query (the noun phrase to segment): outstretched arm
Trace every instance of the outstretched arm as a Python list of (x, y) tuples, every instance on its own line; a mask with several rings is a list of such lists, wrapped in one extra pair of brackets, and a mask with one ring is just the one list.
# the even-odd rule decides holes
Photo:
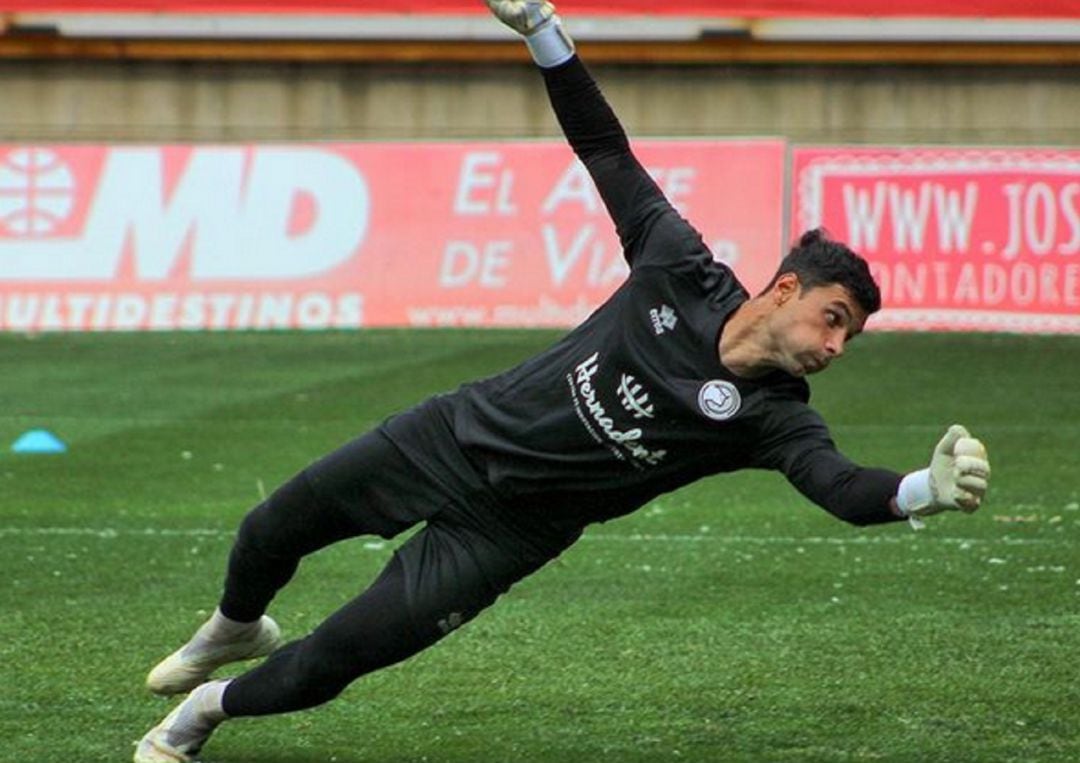
[(904, 475), (888, 470), (862, 467), (854, 464), (836, 449), (823, 422), (817, 414), (805, 407), (802, 412), (789, 418), (782, 434), (763, 450), (760, 465), (780, 470), (801, 493), (839, 518), (857, 525), (867, 525), (907, 519), (917, 528), (922, 526), (921, 518), (947, 510), (976, 511), (988, 487), (990, 469), (985, 447), (961, 426), (952, 426), (935, 448), (930, 467)]
[(523, 36), (534, 59), (541, 68), (555, 114), (572, 148), (587, 168), (614, 222), (624, 249), (629, 249), (631, 244), (655, 215), (671, 208), (661, 191), (632, 153), (626, 134), (596, 83), (575, 53), (572, 42), (563, 29), (551, 3), (544, 0), (486, 0), (488, 6), (499, 19)]

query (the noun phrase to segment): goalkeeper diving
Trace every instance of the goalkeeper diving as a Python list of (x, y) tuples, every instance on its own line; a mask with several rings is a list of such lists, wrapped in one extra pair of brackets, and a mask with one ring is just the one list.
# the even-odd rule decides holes
[[(838, 450), (822, 417), (810, 406), (808, 378), (840, 360), (882, 299), (865, 260), (818, 229), (802, 234), (764, 290), (751, 296), (728, 267), (717, 262), (692, 224), (680, 216), (633, 154), (627, 137), (549, 2), (487, 0), (493, 15), (524, 38), (569, 145), (587, 168), (616, 229), (630, 271), (626, 281), (589, 318), (546, 351), (498, 375), (472, 382), (389, 417), (380, 425), (302, 470), (244, 517), (229, 558), (221, 597), (211, 618), (182, 646), (150, 671), (146, 686), (158, 695), (188, 695), (136, 745), (135, 763), (181, 763), (194, 760), (217, 726), (230, 719), (293, 712), (326, 703), (363, 675), (406, 659), (467, 624), (519, 580), (537, 571), (576, 541), (588, 525), (628, 514), (663, 494), (706, 476), (752, 468), (779, 471), (802, 496), (843, 521), (859, 526), (923, 520), (942, 511), (975, 512), (986, 494), (991, 471), (985, 447), (962, 426), (950, 425), (931, 452), (928, 467), (907, 473), (855, 463)], [(365, 535), (391, 538), (420, 524), (370, 586), (307, 634), (286, 642), (266, 610), (305, 556), (338, 541)], [(267, 656), (262, 663), (235, 678), (214, 679), (214, 671), (229, 662)]]

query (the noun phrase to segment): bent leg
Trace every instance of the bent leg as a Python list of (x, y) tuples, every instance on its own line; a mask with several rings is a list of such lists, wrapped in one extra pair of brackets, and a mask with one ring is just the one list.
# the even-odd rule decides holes
[(289, 643), (274, 653), (259, 666), (232, 681), (227, 688), (223, 700), (223, 708), (230, 717), (263, 715), (288, 712), (315, 706), (334, 698), (350, 683), (361, 675), (398, 662), (430, 645), (435, 640), (422, 638), (412, 627), (405, 602), (405, 578), (400, 557), (395, 555), (379, 577), (365, 592), (330, 617), (306, 638)]
[(302, 557), (340, 540), (372, 533), (389, 539), (431, 513), (433, 500), (413, 468), (384, 436), (374, 431), (347, 444), (295, 476), (245, 517), (230, 555), (220, 610), (225, 617), (238, 622), (253, 622), (263, 614), (276, 592), (292, 578)]
[(197, 630), (187, 642), (155, 665), (146, 676), (146, 687), (155, 694), (171, 695), (189, 691), (205, 681), (219, 668), (228, 663), (267, 655), (281, 645), (280, 631), (275, 621), (262, 615), (274, 595), (295, 573), (302, 555), (320, 546), (351, 534), (351, 529), (337, 509), (315, 495), (305, 474), (301, 473), (276, 491), (269, 499), (247, 515), (231, 551), (223, 595), (217, 610)]
[(241, 622), (252, 622), (262, 616), (275, 593), (292, 578), (303, 556), (322, 547), (352, 535), (352, 528), (336, 508), (320, 500), (312, 489), (303, 471), (273, 493), (269, 498), (246, 515), (230, 553), (223, 594), (219, 607), (224, 617)]
[(542, 566), (570, 543), (570, 539), (539, 552), (523, 552), (520, 544), (486, 524), (467, 526), (446, 520), (443, 513), (404, 544), (372, 586), (321, 624), (312, 634), (275, 652), (260, 666), (234, 680), (224, 692), (223, 707), (228, 716), (249, 716), (287, 712), (315, 706), (336, 697), (353, 681), (370, 672), (401, 661), (431, 645), (476, 616), (514, 583)]

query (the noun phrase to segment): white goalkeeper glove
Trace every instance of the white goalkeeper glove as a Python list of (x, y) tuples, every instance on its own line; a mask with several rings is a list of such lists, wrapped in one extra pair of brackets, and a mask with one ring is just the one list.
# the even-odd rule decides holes
[(948, 510), (957, 510), (970, 513), (978, 509), (988, 487), (990, 468), (986, 448), (980, 441), (972, 437), (964, 427), (953, 424), (935, 448), (928, 468), (908, 474), (901, 480), (896, 499), (897, 506), (916, 529), (923, 527), (921, 518)]
[(534, 59), (539, 66), (546, 68), (552, 68), (569, 60), (574, 54), (574, 46), (572, 41), (562, 28), (560, 19), (555, 13), (555, 6), (547, 0), (485, 0), (486, 4), (495, 16), (507, 26), (525, 37), (525, 41)]

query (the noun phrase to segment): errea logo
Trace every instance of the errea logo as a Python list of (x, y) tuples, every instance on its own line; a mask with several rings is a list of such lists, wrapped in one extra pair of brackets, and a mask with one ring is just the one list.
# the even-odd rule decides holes
[(446, 617), (438, 620), (437, 625), (440, 631), (445, 635), (460, 627), (465, 621), (463, 614), (458, 612), (452, 612)]
[(674, 309), (664, 303), (659, 309), (655, 308), (651, 309), (649, 314), (651, 319), (655, 334), (658, 336), (674, 329), (677, 325), (678, 319)]

